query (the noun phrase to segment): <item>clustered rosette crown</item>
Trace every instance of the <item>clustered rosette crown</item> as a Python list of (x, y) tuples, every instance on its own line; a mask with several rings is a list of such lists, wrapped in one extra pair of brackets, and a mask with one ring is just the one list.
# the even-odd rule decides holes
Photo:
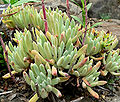
[[(48, 26), (48, 31), (44, 35), (45, 28), (44, 26), (43, 13), (41, 9), (39, 13), (33, 7), (27, 6), (23, 8), (21, 7), (15, 8), (15, 7), (11, 10), (8, 8), (6, 13), (2, 13), (5, 14), (16, 12), (18, 9), (18, 13), (9, 17), (4, 17), (3, 22), (10, 28), (15, 28), (17, 27), (21, 29), (25, 28), (24, 31), (25, 32), (15, 31), (13, 40), (18, 44), (14, 45), (10, 41), (6, 47), (8, 54), (8, 58), (11, 66), (15, 71), (19, 72), (23, 72), (23, 76), (26, 81), (31, 87), (33, 91), (34, 91), (43, 98), (48, 97), (49, 92), (53, 92), (57, 97), (62, 96), (59, 90), (55, 88), (55, 85), (65, 81), (69, 80), (70, 77), (75, 76), (77, 80), (82, 78), (82, 87), (87, 89), (95, 98), (99, 98), (99, 95), (91, 88), (93, 87), (106, 84), (106, 81), (99, 81), (100, 74), (106, 75), (104, 74), (108, 72), (114, 75), (119, 75), (119, 50), (113, 51), (113, 49), (117, 45), (118, 41), (116, 37), (110, 34), (106, 34), (105, 32), (101, 31), (99, 32), (92, 29), (88, 30), (86, 36), (85, 41), (85, 45), (82, 46), (81, 42), (82, 44), (85, 29), (81, 25), (75, 24), (75, 22), (72, 18), (71, 22), (66, 14), (57, 9), (56, 10), (46, 9), (47, 20)], [(104, 69), (101, 70), (101, 61), (97, 61), (103, 59)], [(36, 28), (31, 28), (31, 31), (29, 31), (29, 25)], [(101, 58), (96, 58), (97, 53)], [(108, 55), (103, 51), (107, 51)], [(28, 70), (28, 74), (26, 70)], [(88, 28), (89, 29), (89, 25)]]

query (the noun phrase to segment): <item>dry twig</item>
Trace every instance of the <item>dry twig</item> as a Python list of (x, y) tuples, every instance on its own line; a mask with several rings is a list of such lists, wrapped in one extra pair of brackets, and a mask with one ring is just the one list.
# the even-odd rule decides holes
[(5, 45), (1, 35), (2, 35), (0, 32), (0, 39), (3, 50), (5, 54), (5, 58), (6, 56), (5, 60), (7, 64), (8, 70), (11, 76), (13, 81), (16, 82), (14, 77), (12, 73), (11, 74), (11, 70), (9, 64), (8, 57), (8, 53), (5, 47)]

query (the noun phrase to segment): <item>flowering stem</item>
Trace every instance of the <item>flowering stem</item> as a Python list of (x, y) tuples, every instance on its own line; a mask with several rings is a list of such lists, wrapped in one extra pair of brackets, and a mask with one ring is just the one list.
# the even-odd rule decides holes
[(10, 77), (11, 76), (13, 81), (15, 82), (15, 79), (12, 73), (11, 74), (11, 70), (9, 64), (8, 57), (8, 53), (5, 47), (5, 45), (1, 35), (0, 33), (0, 39), (2, 47), (6, 57), (5, 61), (6, 61), (9, 73), (10, 73)]
[(67, 10), (67, 15), (70, 19), (70, 9), (69, 4), (69, 0), (66, 0)]
[(85, 6), (85, 32), (82, 44), (83, 46), (84, 44), (87, 31), (87, 11), (86, 0), (84, 0)]
[(45, 29), (45, 34), (48, 30), (47, 21), (45, 8), (44, 1), (45, 0), (42, 0), (42, 7), (44, 19)]

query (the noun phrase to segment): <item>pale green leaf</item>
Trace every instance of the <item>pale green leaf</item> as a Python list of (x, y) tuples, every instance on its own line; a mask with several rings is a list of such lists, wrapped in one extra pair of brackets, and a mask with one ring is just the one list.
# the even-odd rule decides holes
[(97, 26), (103, 23), (101, 22), (97, 22), (99, 23), (96, 23), (89, 28), (88, 30)]
[(92, 3), (89, 3), (87, 6), (87, 12), (89, 10), (92, 5)]
[(71, 15), (71, 17), (75, 19), (77, 21), (82, 25), (83, 25), (82, 21), (76, 16)]

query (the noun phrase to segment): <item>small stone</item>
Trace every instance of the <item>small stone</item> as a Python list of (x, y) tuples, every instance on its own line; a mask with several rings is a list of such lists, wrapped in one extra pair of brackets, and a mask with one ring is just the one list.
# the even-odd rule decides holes
[(103, 99), (105, 99), (105, 95), (101, 95)]
[(1, 102), (5, 102), (4, 99), (1, 99)]
[(85, 97), (80, 97), (76, 99), (69, 102), (79, 102)]

